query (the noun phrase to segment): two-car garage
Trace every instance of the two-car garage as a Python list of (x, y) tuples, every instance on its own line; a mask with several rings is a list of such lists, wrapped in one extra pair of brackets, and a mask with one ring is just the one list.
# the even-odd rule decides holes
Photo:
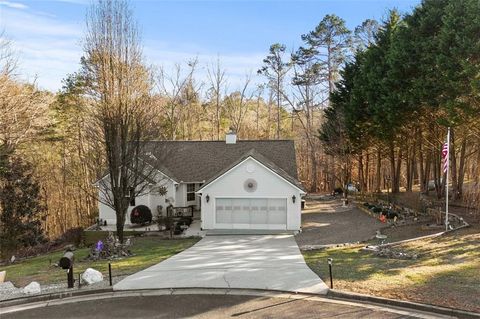
[(216, 198), (215, 209), (215, 228), (220, 229), (262, 229), (283, 230), (287, 230), (287, 200), (284, 198)]
[(205, 230), (269, 230), (296, 231), (300, 230), (301, 216), (301, 196), (305, 193), (294, 181), (278, 168), (268, 167), (252, 156), (248, 157), (234, 165), (216, 178), (204, 184), (197, 193), (201, 193), (201, 227)]

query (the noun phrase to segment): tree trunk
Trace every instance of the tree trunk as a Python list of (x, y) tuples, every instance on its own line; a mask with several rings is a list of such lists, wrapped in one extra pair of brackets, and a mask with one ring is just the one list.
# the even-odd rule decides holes
[(406, 168), (406, 175), (407, 179), (406, 184), (406, 191), (411, 193), (413, 189), (415, 166), (415, 158), (416, 158), (415, 154), (416, 148), (415, 141), (414, 141), (412, 146), (409, 147), (407, 151)]
[(370, 191), (370, 187), (369, 178), (370, 174), (369, 167), (369, 155), (368, 150), (366, 156), (365, 173), (366, 171), (365, 176), (366, 179), (365, 184), (365, 191), (368, 192)]
[(313, 192), (317, 192), (317, 167), (317, 163), (315, 151), (313, 145), (311, 145), (310, 150), (311, 171), (311, 176), (312, 180), (311, 185), (311, 191)]
[[(456, 143), (456, 136), (455, 131), (452, 127), (451, 129), (450, 138), (450, 146), (449, 155), (450, 159), (449, 168), (450, 177), (452, 186), (451, 189), (453, 196), (451, 197), (455, 198), (455, 193), (456, 193), (458, 189), (458, 185), (457, 180), (458, 182), (457, 173), (457, 168)], [(442, 183), (442, 187), (448, 183), (449, 181), (444, 182), (446, 183)], [(442, 170), (443, 172), (443, 168), (442, 166)]]
[(124, 229), (125, 219), (126, 209), (125, 212), (118, 214), (116, 214), (117, 222), (116, 224), (117, 236), (121, 244), (122, 243), (124, 242)]
[(399, 193), (400, 189), (400, 172), (402, 160), (401, 155), (402, 157), (402, 153), (400, 148), (397, 152), (397, 157), (396, 159), (395, 152), (395, 147), (393, 142), (391, 142), (389, 146), (389, 150), (390, 170), (390, 179), (391, 183), (392, 193)]
[(426, 193), (429, 186), (425, 187), (425, 177), (424, 156), (423, 143), (422, 139), (421, 132), (417, 132), (418, 146), (418, 160), (417, 165), (418, 163), (419, 180), (420, 192), (422, 193)]
[(394, 186), (392, 190), (392, 193), (399, 193), (400, 191), (401, 172), (402, 158), (402, 150), (403, 149), (399, 148), (397, 154), (398, 157), (397, 160), (396, 168), (394, 178), (395, 176), (394, 182), (395, 180)]
[(377, 149), (377, 155), (376, 180), (376, 187), (375, 191), (378, 193), (382, 192), (381, 191), (381, 151), (379, 146)]
[(454, 189), (453, 196), (453, 200), (461, 199), (463, 194), (463, 186), (465, 175), (465, 163), (466, 157), (465, 159), (466, 151), (466, 139), (464, 138), (462, 142), (460, 153), (460, 161), (459, 165), (456, 189)]

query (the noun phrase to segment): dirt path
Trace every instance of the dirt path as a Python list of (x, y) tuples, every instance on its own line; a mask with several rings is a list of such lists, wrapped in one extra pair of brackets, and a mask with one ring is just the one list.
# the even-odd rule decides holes
[(376, 231), (385, 225), (352, 206), (347, 208), (342, 207), (340, 200), (322, 201), (312, 200), (306, 202), (306, 208), (302, 213), (302, 233), (296, 236), (297, 243), (301, 246), (310, 245), (321, 245), (334, 244), (351, 243), (369, 240), (374, 236)]

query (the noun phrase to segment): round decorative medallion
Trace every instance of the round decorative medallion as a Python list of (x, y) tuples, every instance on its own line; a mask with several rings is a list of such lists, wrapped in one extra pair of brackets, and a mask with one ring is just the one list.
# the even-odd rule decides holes
[(246, 168), (246, 171), (249, 173), (253, 173), (255, 170), (255, 166), (252, 164), (248, 164)]
[(254, 192), (257, 188), (257, 182), (253, 179), (247, 179), (244, 183), (244, 189), (248, 192)]

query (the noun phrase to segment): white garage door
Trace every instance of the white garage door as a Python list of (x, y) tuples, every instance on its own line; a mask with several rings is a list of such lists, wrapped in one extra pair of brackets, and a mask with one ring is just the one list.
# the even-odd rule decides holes
[(287, 219), (287, 214), (286, 199), (268, 198), (216, 198), (215, 228), (220, 229), (271, 229), (282, 230), (286, 229)]

